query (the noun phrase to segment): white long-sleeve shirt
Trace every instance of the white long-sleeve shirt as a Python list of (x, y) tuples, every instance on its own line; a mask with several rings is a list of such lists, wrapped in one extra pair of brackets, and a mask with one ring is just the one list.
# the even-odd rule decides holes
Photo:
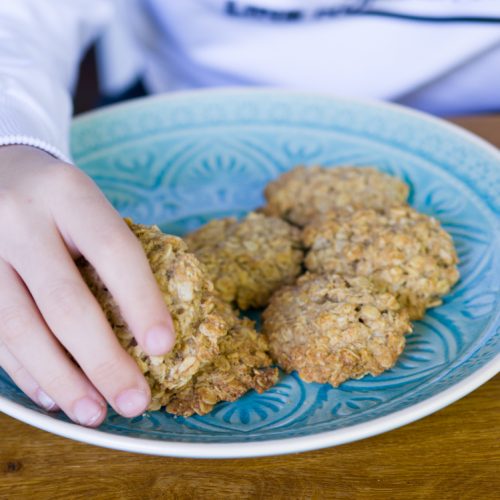
[(441, 114), (500, 109), (500, 0), (252, 0), (246, 1), (196, 0), (0, 0), (0, 144), (27, 144), (37, 146), (61, 158), (69, 158), (68, 133), (71, 116), (71, 95), (80, 56), (87, 45), (99, 37), (99, 57), (102, 86), (108, 92), (121, 91), (137, 77), (142, 77), (150, 92), (217, 86), (269, 86), (326, 92), (341, 96), (375, 98), (395, 101)]

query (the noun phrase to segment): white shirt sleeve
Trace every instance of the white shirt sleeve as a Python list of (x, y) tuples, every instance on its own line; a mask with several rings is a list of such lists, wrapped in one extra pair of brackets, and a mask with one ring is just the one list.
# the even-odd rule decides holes
[(98, 34), (112, 16), (113, 6), (110, 0), (17, 0), (0, 3), (0, 145), (21, 144), (38, 147), (61, 159), (69, 160), (69, 129), (72, 112), (71, 91), (75, 83), (79, 60), (86, 47)]

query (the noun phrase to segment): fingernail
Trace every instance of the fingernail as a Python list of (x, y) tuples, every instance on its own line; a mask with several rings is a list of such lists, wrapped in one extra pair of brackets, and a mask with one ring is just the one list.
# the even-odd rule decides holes
[(36, 392), (36, 398), (39, 404), (48, 411), (52, 411), (56, 409), (57, 409), (57, 404), (40, 388), (38, 388)]
[(104, 407), (96, 401), (89, 397), (85, 397), (75, 402), (73, 409), (74, 415), (76, 419), (81, 425), (90, 426), (96, 423), (101, 417), (104, 410)]
[(146, 334), (145, 339), (145, 347), (148, 353), (152, 355), (160, 355), (164, 354), (169, 351), (173, 344), (173, 335), (171, 331), (164, 326), (155, 326), (149, 330)]
[(147, 408), (150, 399), (147, 394), (140, 390), (133, 389), (129, 389), (124, 391), (116, 398), (115, 402), (120, 414), (126, 417), (134, 417), (144, 412)]

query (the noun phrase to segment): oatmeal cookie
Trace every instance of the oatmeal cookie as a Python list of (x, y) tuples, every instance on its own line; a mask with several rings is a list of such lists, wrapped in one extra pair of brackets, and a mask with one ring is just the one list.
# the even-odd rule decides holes
[(347, 380), (360, 378), (367, 374), (377, 375), (393, 366), (405, 345), (405, 334), (412, 330), (406, 310), (402, 309), (393, 295), (388, 293), (379, 293), (370, 281), (363, 277), (346, 277), (330, 274), (323, 276), (307, 273), (298, 280), (296, 285), (284, 287), (274, 294), (267, 309), (263, 313), (263, 330), (269, 339), (271, 355), (279, 365), (288, 372), (296, 370), (302, 379), (308, 382), (329, 383), (335, 387)]
[(443, 230), (436, 219), (417, 212), (408, 206), (379, 211), (371, 210), (361, 210), (350, 213), (336, 213), (319, 217), (303, 231), (303, 241), (310, 250), (305, 259), (306, 266), (310, 271), (319, 273), (330, 272), (346, 275), (368, 276), (384, 291), (388, 291), (394, 294), (403, 307), (407, 308), (411, 319), (421, 319), (426, 309), (441, 304), (441, 297), (446, 294), (459, 278), (457, 266), (458, 259), (450, 235)]
[(332, 168), (316, 166), (309, 167), (297, 166), (270, 183), (265, 187), (265, 196), (268, 204), (263, 208), (263, 212), (269, 215), (281, 217), (286, 220), (301, 227), (307, 224), (317, 215), (328, 211), (337, 210), (368, 208), (381, 209), (385, 207), (399, 206), (405, 204), (408, 196), (409, 188), (404, 182), (397, 178), (383, 173), (373, 168), (367, 167), (344, 167)]
[(234, 401), (251, 389), (261, 393), (268, 389), (276, 383), (279, 375), (278, 369), (271, 366), (272, 361), (268, 354), (268, 345), (267, 338), (255, 330), (253, 322), (248, 319), (239, 319), (227, 304), (221, 304), (221, 308), (226, 307), (226, 312), (222, 315), (231, 326), (228, 334), (219, 340), (219, 354), (212, 362), (197, 373), (186, 386), (173, 392), (166, 407), (167, 411), (176, 415), (189, 416), (196, 414), (202, 415), (210, 412), (215, 404), (222, 401)]
[(79, 259), (77, 264), (87, 284), (103, 309), (122, 346), (134, 358), (151, 387), (152, 401), (149, 409), (154, 410), (166, 405), (169, 390), (185, 386), (197, 372), (212, 361), (218, 353), (218, 341), (222, 336), (227, 334), (229, 326), (217, 308), (212, 284), (204, 273), (201, 265), (194, 255), (187, 252), (186, 244), (179, 238), (164, 234), (155, 226), (137, 225), (127, 221), (142, 245), (173, 320), (176, 333), (176, 341), (173, 350), (164, 356), (151, 356), (145, 353), (136, 342), (124, 320), (115, 301), (90, 264), (83, 259)]
[(214, 220), (196, 231), (186, 236), (185, 239), (190, 249), (206, 267), (208, 274), (221, 298), (227, 302), (235, 302), (240, 309), (257, 308), (265, 305), (274, 291), (283, 285), (292, 283), (300, 273), (303, 256), (299, 230), (280, 219), (255, 213), (251, 213), (239, 222), (233, 218)]

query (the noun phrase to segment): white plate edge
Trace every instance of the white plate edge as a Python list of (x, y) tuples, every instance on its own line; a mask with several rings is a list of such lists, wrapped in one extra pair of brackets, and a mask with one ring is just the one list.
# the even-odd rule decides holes
[(349, 427), (300, 437), (248, 442), (222, 443), (195, 443), (160, 441), (138, 438), (132, 438), (116, 434), (112, 434), (66, 422), (59, 421), (18, 404), (0, 396), (0, 410), (10, 416), (43, 430), (85, 443), (123, 451), (154, 455), (184, 458), (250, 458), (302, 452), (325, 448), (355, 441), (383, 433), (420, 419), (445, 407), (463, 397), (496, 375), (500, 370), (500, 353), (478, 370), (455, 385), (419, 403), (385, 416)]

